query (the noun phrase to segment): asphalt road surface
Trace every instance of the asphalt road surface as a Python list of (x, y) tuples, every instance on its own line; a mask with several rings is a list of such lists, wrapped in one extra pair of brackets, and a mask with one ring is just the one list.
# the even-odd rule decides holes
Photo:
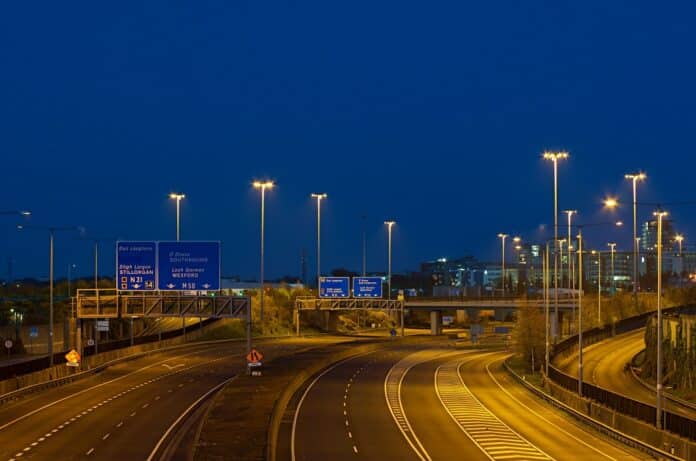
[[(583, 359), (583, 377), (584, 381), (654, 406), (656, 403), (655, 392), (650, 390), (637, 381), (629, 370), (625, 368), (635, 355), (645, 348), (644, 338), (645, 328), (619, 335), (584, 348)], [(663, 398), (665, 410), (691, 418), (696, 418), (696, 412), (688, 408)], [(578, 361), (576, 353), (558, 363), (559, 369), (573, 376), (578, 377)]]
[[(0, 406), (0, 460), (146, 460), (162, 436), (179, 416), (195, 401), (214, 387), (246, 369), (244, 343), (236, 342), (205, 346), (198, 346), (156, 354), (119, 364), (93, 376), (67, 385), (37, 393), (21, 400)], [(312, 338), (259, 341), (257, 345), (267, 358), (348, 339), (347, 338)]]
[(648, 459), (650, 458), (603, 437), (532, 396), (527, 390), (512, 380), (502, 368), (502, 361), (509, 353), (501, 351), (463, 351), (445, 347), (417, 350), (398, 347), (357, 357), (340, 363), (320, 374), (306, 390), (296, 412), (289, 458), (295, 461), (340, 460), (492, 460), (606, 459), (611, 460)]

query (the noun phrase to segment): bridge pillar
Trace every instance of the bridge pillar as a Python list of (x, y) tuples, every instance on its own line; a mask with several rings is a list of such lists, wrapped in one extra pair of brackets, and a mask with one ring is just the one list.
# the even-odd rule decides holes
[(323, 327), (325, 332), (337, 332), (338, 316), (338, 312), (328, 310), (322, 312), (323, 318)]
[(430, 319), (431, 335), (442, 335), (442, 311), (430, 311)]

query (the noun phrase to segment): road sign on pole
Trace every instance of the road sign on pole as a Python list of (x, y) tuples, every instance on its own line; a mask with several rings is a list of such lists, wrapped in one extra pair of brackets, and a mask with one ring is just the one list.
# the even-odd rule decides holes
[(101, 332), (107, 332), (110, 330), (109, 325), (109, 321), (110, 320), (107, 319), (103, 320), (97, 320), (96, 323), (96, 331)]
[(156, 289), (156, 242), (133, 242), (121, 241), (117, 243), (116, 251), (117, 279), (116, 286), (117, 290), (124, 290), (151, 291)]
[(30, 327), (29, 335), (31, 338), (35, 338), (38, 337), (39, 332), (38, 331), (38, 327), (34, 326)]
[(350, 297), (349, 277), (320, 277), (319, 282), (320, 282), (319, 293), (319, 297), (332, 298), (346, 298)]
[(175, 242), (158, 242), (157, 268), (158, 276), (158, 289), (163, 291), (172, 290), (194, 290), (198, 291), (219, 290), (220, 286), (220, 242), (205, 242), (177, 241)]
[(382, 285), (383, 281), (381, 277), (353, 277), (353, 296), (357, 298), (359, 297), (376, 298), (382, 298)]
[(80, 358), (81, 360), (80, 354), (75, 350), (73, 349), (65, 355), (66, 361), (66, 365), (68, 366), (75, 367), (79, 367), (80, 365)]

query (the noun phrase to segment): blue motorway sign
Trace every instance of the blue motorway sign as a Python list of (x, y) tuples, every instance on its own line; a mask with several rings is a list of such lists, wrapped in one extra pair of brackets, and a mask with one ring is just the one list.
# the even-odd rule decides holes
[(320, 277), (319, 296), (327, 298), (346, 298), (350, 297), (349, 277)]
[(38, 327), (34, 326), (33, 325), (30, 329), (29, 335), (31, 338), (35, 338), (38, 337), (39, 333), (38, 331)]
[(353, 296), (356, 297), (382, 298), (382, 284), (383, 282), (381, 277), (353, 277)]
[(155, 290), (156, 280), (156, 242), (135, 242), (121, 241), (116, 244), (117, 286), (117, 290)]
[(199, 291), (220, 289), (220, 242), (215, 242), (173, 241), (175, 242), (158, 242), (158, 290), (195, 290)]

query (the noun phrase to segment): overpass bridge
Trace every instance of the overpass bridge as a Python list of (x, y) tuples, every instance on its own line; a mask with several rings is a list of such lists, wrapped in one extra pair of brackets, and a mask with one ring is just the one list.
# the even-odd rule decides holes
[[(327, 329), (335, 323), (337, 312), (342, 311), (367, 310), (382, 310), (393, 314), (395, 319), (399, 318), (403, 319), (402, 310), (409, 314), (417, 312), (429, 312), (431, 330), (432, 334), (440, 334), (442, 330), (442, 317), (444, 313), (450, 313), (465, 312), (468, 318), (478, 318), (482, 311), (492, 311), (496, 320), (503, 321), (514, 315), (519, 308), (531, 307), (543, 310), (545, 306), (544, 299), (508, 298), (479, 298), (475, 299), (463, 298), (458, 299), (448, 298), (410, 298), (404, 301), (377, 299), (353, 298), (308, 298), (296, 298), (295, 307), (298, 317), (302, 311), (312, 311), (323, 314), (323, 321)], [(564, 298), (559, 300), (559, 314), (558, 325), (563, 325), (564, 316), (570, 317), (570, 312), (574, 311), (575, 303), (572, 299)], [(553, 300), (549, 305), (552, 316), (550, 323), (554, 323), (553, 317), (554, 305)]]

